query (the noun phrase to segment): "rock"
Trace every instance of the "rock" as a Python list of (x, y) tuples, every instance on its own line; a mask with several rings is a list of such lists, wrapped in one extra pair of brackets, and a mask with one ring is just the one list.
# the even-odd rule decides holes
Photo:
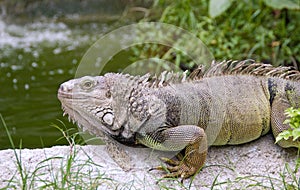
[[(296, 176), (296, 180), (299, 180), (300, 173), (292, 174), (297, 158), (297, 150), (293, 149), (283, 149), (275, 144), (271, 135), (268, 135), (256, 141), (242, 145), (236, 146), (211, 147), (208, 156), (207, 161), (205, 166), (195, 178), (186, 180), (181, 184), (180, 179), (161, 179), (162, 171), (154, 171), (148, 172), (150, 168), (162, 164), (158, 157), (170, 155), (145, 148), (125, 148), (130, 155), (134, 167), (128, 172), (123, 171), (109, 156), (106, 152), (104, 146), (87, 145), (85, 146), (58, 146), (50, 148), (38, 149), (6, 150), (0, 150), (0, 188), (14, 188), (18, 189), (22, 187), (22, 180), (16, 159), (15, 152), (21, 163), (24, 176), (28, 173), (28, 176), (24, 178), (29, 189), (45, 188), (81, 188), (116, 189), (160, 189), (164, 188), (187, 189), (209, 189), (213, 187), (217, 189), (272, 189), (285, 189), (284, 183), (294, 185), (295, 190), (297, 186), (296, 181), (293, 181), (292, 176)], [(286, 168), (292, 168), (291, 172)]]

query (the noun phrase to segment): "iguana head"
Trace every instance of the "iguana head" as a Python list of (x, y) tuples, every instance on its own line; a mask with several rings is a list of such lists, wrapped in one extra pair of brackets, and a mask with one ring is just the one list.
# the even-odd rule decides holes
[(61, 101), (64, 112), (69, 115), (69, 118), (78, 123), (83, 129), (93, 134), (97, 134), (95, 131), (99, 130), (111, 136), (124, 138), (131, 138), (133, 134), (132, 129), (127, 122), (129, 115), (128, 111), (131, 103), (130, 100), (133, 91), (135, 92), (140, 89), (139, 86), (145, 85), (149, 76), (139, 77), (135, 77), (128, 75), (109, 73), (103, 76), (86, 76), (81, 78), (69, 80), (61, 85), (58, 91), (58, 99)]
[(58, 99), (61, 101), (64, 112), (69, 115), (69, 118), (75, 121), (85, 129), (86, 127), (89, 132), (91, 130), (87, 127), (92, 127), (90, 126), (84, 126), (88, 123), (93, 126), (97, 126), (101, 131), (108, 133), (114, 133), (113, 128), (114, 118), (114, 114), (112, 108), (112, 99), (109, 86), (105, 77), (101, 76), (92, 77), (88, 76), (84, 77), (70, 80), (61, 84), (61, 85), (58, 91)]

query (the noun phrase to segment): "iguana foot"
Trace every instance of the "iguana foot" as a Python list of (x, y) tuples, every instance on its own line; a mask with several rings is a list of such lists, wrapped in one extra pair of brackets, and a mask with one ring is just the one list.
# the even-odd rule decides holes
[(188, 166), (184, 161), (180, 160), (176, 160), (163, 157), (161, 158), (159, 158), (167, 164), (167, 166), (160, 166), (149, 169), (152, 170), (161, 170), (166, 171), (166, 170), (170, 173), (163, 175), (163, 178), (175, 178), (179, 177), (183, 179), (189, 178), (190, 177), (196, 173), (198, 172), (198, 170), (197, 168)]
[[(164, 149), (159, 149), (161, 150), (178, 151), (178, 154), (176, 155), (177, 159), (173, 159), (163, 158), (162, 159), (168, 166), (159, 166), (150, 170), (167, 170), (170, 172), (162, 177), (166, 178), (170, 178), (179, 177), (183, 179), (189, 178), (195, 174), (201, 169), (204, 164), (206, 158), (207, 152), (207, 140), (206, 135), (203, 129), (197, 126), (191, 125), (183, 125), (175, 127), (166, 129), (158, 135), (158, 134), (153, 135), (157, 139), (164, 139), (162, 142), (153, 140), (149, 137), (141, 138), (141, 140), (144, 140), (145, 144), (149, 143), (149, 147), (154, 144), (154, 148), (158, 149), (162, 147)], [(175, 148), (175, 146), (179, 146)]]

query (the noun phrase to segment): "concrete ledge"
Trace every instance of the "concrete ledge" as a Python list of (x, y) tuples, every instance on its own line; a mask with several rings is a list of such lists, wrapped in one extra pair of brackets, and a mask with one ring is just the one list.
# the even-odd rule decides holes
[[(91, 184), (100, 189), (104, 188), (109, 189), (159, 189), (160, 187), (180, 189), (186, 188), (195, 189), (210, 189), (213, 183), (216, 189), (230, 189), (237, 188), (258, 189), (267, 188), (284, 189), (282, 175), (286, 176), (287, 183), (297, 185), (292, 180), (291, 176), (287, 171), (285, 165), (288, 164), (290, 168), (294, 169), (297, 157), (297, 149), (283, 149), (275, 145), (271, 135), (268, 135), (254, 142), (237, 146), (211, 147), (209, 153), (205, 167), (200, 172), (191, 183), (191, 180), (185, 180), (182, 185), (179, 180), (161, 180), (162, 171), (153, 171), (149, 172), (148, 168), (162, 164), (157, 157), (162, 155), (158, 152), (154, 152), (149, 149), (143, 148), (125, 148), (131, 156), (131, 161), (134, 166), (130, 171), (126, 172), (121, 169), (109, 156), (105, 150), (105, 146), (93, 146), (93, 145), (69, 147), (70, 146), (58, 146), (50, 148), (40, 149), (30, 149), (16, 150), (18, 156), (21, 160), (23, 171), (28, 174), (27, 181), (27, 186), (35, 189), (54, 182), (63, 187), (65, 178), (71, 184), (80, 183), (83, 187)], [(20, 174), (17, 168), (16, 158), (13, 150), (0, 150), (0, 188), (8, 187), (19, 189), (22, 185)], [(294, 176), (300, 176), (300, 171)], [(70, 170), (67, 169), (69, 164)]]

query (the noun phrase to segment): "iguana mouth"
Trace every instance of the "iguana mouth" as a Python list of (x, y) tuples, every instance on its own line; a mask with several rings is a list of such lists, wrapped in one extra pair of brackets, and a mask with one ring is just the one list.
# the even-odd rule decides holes
[(58, 92), (58, 96), (57, 94), (59, 100), (62, 101), (69, 99), (76, 100), (85, 99), (89, 98), (88, 95), (89, 94), (83, 93), (76, 93), (76, 94), (72, 92), (67, 92), (60, 88), (59, 88)]
[(73, 97), (72, 93), (67, 93), (63, 91), (60, 89), (58, 91), (58, 98), (59, 100), (66, 99), (72, 99)]

